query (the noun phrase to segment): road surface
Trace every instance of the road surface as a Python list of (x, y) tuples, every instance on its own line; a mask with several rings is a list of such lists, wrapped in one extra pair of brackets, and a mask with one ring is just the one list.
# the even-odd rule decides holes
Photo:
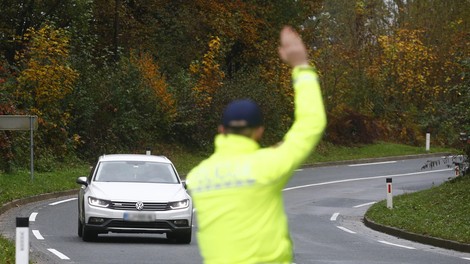
[[(444, 167), (421, 171), (420, 168), (427, 159), (411, 159), (371, 163), (297, 169), (293, 178), (283, 191), (285, 200), (285, 206), (289, 219), (291, 235), (295, 246), (295, 263), (345, 263), (427, 263), (470, 263), (470, 254), (438, 248), (401, 239), (374, 231), (364, 226), (362, 218), (368, 207), (378, 201), (386, 198), (386, 178), (393, 178), (393, 194), (398, 195), (432, 187), (440, 184), (453, 176), (453, 171)], [(196, 236), (190, 246), (171, 243), (165, 239), (164, 235), (112, 234), (100, 236), (96, 242), (85, 243), (77, 235), (77, 201), (75, 195), (36, 203), (11, 210), (0, 217), (1, 232), (10, 237), (14, 236), (14, 217), (19, 216), (30, 216), (30, 222), (32, 257), (39, 263), (115, 263), (163, 263), (168, 264), (201, 263), (201, 258), (198, 252)]]

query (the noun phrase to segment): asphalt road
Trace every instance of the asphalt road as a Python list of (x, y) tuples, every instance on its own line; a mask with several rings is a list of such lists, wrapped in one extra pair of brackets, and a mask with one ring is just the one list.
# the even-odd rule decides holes
[[(368, 207), (373, 203), (386, 198), (386, 186), (385, 179), (389, 177), (393, 179), (393, 195), (416, 191), (440, 184), (453, 176), (453, 172), (443, 167), (432, 170), (420, 171), (425, 159), (391, 161), (376, 163), (307, 168), (298, 171), (283, 192), (285, 197), (285, 207), (289, 217), (290, 228), (295, 247), (295, 260), (296, 264), (309, 263), (436, 263), (470, 263), (470, 254), (438, 248), (401, 239), (374, 231), (364, 226), (361, 220)], [(173, 244), (166, 240), (163, 235), (133, 235), (113, 234), (101, 236), (96, 242), (85, 243), (77, 235), (77, 197), (71, 196), (31, 204), (10, 210), (0, 217), (0, 233), (14, 238), (15, 227), (14, 220), (16, 216), (29, 216), (30, 220), (32, 258), (39, 263), (169, 263), (201, 263), (201, 258), (198, 252), (196, 236), (190, 245)]]

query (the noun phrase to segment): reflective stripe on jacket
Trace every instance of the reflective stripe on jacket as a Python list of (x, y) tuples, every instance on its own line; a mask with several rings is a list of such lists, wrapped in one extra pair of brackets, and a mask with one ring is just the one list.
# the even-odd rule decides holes
[(326, 125), (326, 117), (317, 75), (312, 68), (295, 67), (292, 74), (295, 93), (295, 121), (279, 146), (267, 148), (260, 148), (257, 142), (247, 137), (231, 134), (218, 134), (215, 139), (215, 152), (191, 171), (187, 178), (187, 184), (196, 208), (198, 243), (205, 264), (234, 263), (291, 263), (293, 255), (291, 242), (288, 231), (287, 217), (284, 211), (282, 190), (292, 175), (293, 171), (298, 168), (320, 140)]

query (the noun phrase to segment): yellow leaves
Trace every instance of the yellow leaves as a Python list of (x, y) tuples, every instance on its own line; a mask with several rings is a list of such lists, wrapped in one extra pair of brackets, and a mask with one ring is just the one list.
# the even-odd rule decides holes
[(168, 115), (172, 120), (176, 115), (176, 109), (175, 102), (172, 96), (168, 91), (168, 85), (164, 76), (160, 72), (159, 66), (154, 60), (151, 54), (144, 52), (138, 54), (132, 53), (131, 56), (131, 63), (137, 66), (141, 75), (144, 86), (148, 86), (151, 87), (156, 97), (160, 99), (161, 107)]
[[(379, 36), (378, 41), (382, 50), (382, 56), (376, 59), (374, 64), (369, 68), (376, 69), (367, 71), (379, 75), (371, 75), (372, 78), (379, 79), (377, 83), (384, 83), (386, 86), (385, 95), (392, 96), (400, 95), (399, 100), (404, 103), (424, 107), (432, 103), (431, 96), (435, 96), (436, 92), (430, 86), (432, 75), (433, 66), (436, 61), (433, 48), (426, 45), (420, 40), (425, 31), (419, 30), (415, 30), (401, 29), (396, 31), (394, 35), (388, 36)], [(439, 89), (438, 93), (442, 92)]]
[(198, 61), (191, 63), (189, 71), (199, 79), (196, 84), (193, 88), (196, 98), (198, 105), (202, 108), (209, 108), (211, 105), (213, 97), (218, 87), (222, 86), (225, 75), (223, 71), (220, 68), (220, 66), (217, 60), (221, 52), (221, 42), (219, 37), (215, 36), (216, 37), (212, 37), (208, 43), (208, 51), (205, 53), (201, 62)]
[[(17, 53), (16, 58), (22, 63), (24, 68), (20, 73), (17, 79), (19, 85), (17, 95), (26, 99), (32, 99), (34, 100), (33, 104), (37, 105), (40, 108), (54, 108), (54, 105), (72, 92), (74, 83), (78, 77), (78, 73), (69, 66), (67, 61), (69, 53), (68, 46), (69, 41), (65, 30), (61, 29), (56, 29), (47, 24), (37, 30), (31, 27), (25, 35), (27, 40), (25, 52)], [(32, 98), (28, 94), (34, 96)]]

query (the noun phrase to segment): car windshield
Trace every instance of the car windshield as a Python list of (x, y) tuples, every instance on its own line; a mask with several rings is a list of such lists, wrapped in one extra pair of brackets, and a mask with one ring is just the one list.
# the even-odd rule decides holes
[(161, 183), (179, 183), (175, 172), (171, 164), (154, 162), (132, 161), (108, 161), (106, 162), (101, 162), (94, 180), (98, 182), (138, 182)]

